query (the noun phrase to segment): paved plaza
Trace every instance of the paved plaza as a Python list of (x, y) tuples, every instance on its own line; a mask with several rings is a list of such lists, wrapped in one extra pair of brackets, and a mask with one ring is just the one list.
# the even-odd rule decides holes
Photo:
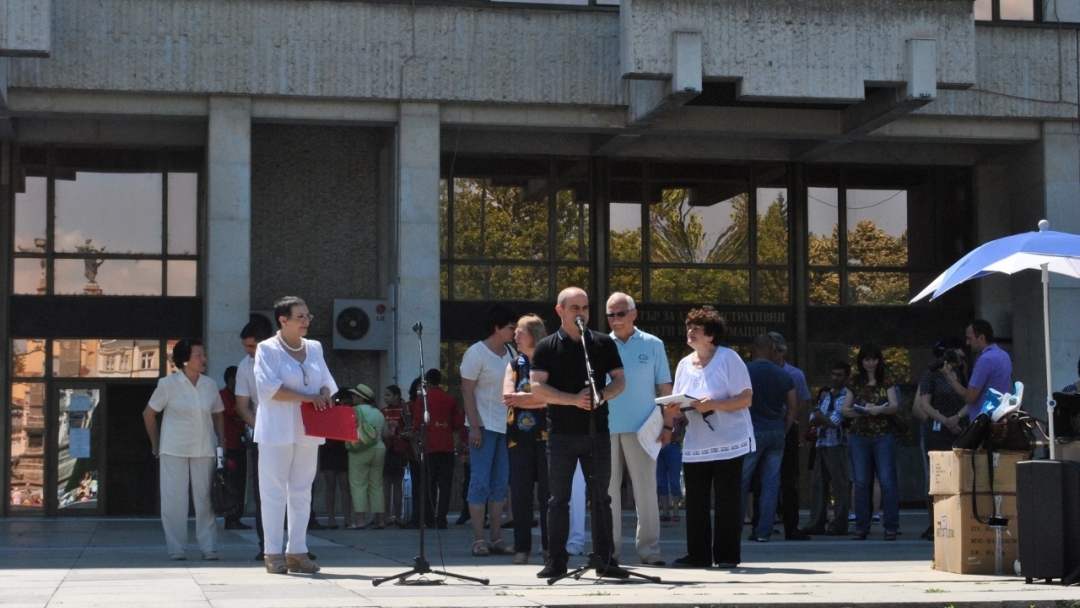
[[(979, 606), (1080, 606), (1080, 587), (1028, 585), (1018, 576), (962, 576), (931, 570), (932, 543), (917, 538), (925, 526), (924, 513), (904, 512), (900, 540), (886, 543), (877, 524), (869, 541), (857, 542), (844, 537), (818, 537), (806, 542), (785, 541), (781, 532), (771, 543), (743, 542), (743, 564), (736, 570), (682, 570), (631, 565), (635, 571), (661, 577), (660, 585), (636, 580), (599, 583), (591, 572), (580, 580), (567, 579), (552, 586), (534, 576), (541, 567), (537, 554), (528, 566), (512, 566), (512, 556), (471, 557), (471, 531), (466, 525), (428, 531), (426, 555), (434, 568), (491, 580), (488, 586), (451, 579), (439, 586), (372, 585), (373, 579), (408, 570), (419, 546), (417, 530), (320, 531), (311, 534), (311, 547), (323, 569), (318, 575), (269, 575), (252, 558), (257, 550), (254, 532), (219, 531), (220, 562), (205, 562), (193, 544), (185, 561), (169, 561), (159, 521), (148, 519), (0, 519), (0, 608), (276, 608), (307, 608), (368, 606), (499, 607), (530, 606), (763, 606), (786, 605), (815, 606), (888, 605), (948, 607)], [(668, 561), (684, 554), (684, 523), (664, 523), (662, 549)], [(623, 531), (634, 530), (632, 512), (625, 512)], [(570, 566), (583, 564), (585, 557), (574, 557)], [(633, 537), (623, 538), (624, 547), (633, 547)]]

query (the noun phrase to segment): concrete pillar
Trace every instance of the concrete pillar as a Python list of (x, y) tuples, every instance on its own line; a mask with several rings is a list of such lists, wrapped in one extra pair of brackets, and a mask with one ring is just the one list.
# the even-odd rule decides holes
[(251, 100), (245, 97), (211, 97), (209, 107), (208, 159), (207, 172), (208, 194), (205, 308), (206, 343), (209, 362), (207, 374), (222, 385), (224, 368), (238, 363), (244, 355), (238, 335), (249, 319), (250, 304), (251, 154)]
[(438, 103), (402, 102), (400, 110), (400, 120), (397, 133), (397, 204), (396, 261), (397, 272), (395, 302), (396, 307), (395, 372), (397, 383), (405, 392), (419, 372), (419, 347), (413, 327), (418, 321), (423, 324), (423, 342), (426, 368), (435, 368), (440, 366), (440, 303), (441, 297), (438, 205), (440, 172), (440, 117)]
[[(1080, 123), (1045, 123), (1043, 132), (1046, 217), (1052, 230), (1080, 235), (1080, 146), (1078, 142)], [(1051, 352), (1053, 390), (1060, 390), (1064, 385), (1077, 380), (1077, 362), (1080, 355), (1080, 327), (1076, 322), (1076, 313), (1080, 308), (1080, 280), (1061, 276), (1050, 275), (1049, 301), (1050, 305)]]
[[(1042, 140), (1016, 155), (1007, 172), (1010, 185), (1010, 234), (1037, 230), (1039, 219), (1047, 219), (1053, 231), (1080, 233), (1080, 147), (1078, 143), (1079, 124), (1072, 122), (1049, 122), (1044, 124)], [(1045, 416), (1046, 386), (1046, 364), (1041, 280), (1039, 270), (1018, 272), (1009, 279), (1012, 305), (1012, 355), (1014, 366), (1014, 379), (1025, 383), (1025, 409), (1040, 417)], [(1077, 359), (1080, 354), (1080, 330), (1075, 323), (1075, 312), (1080, 306), (1080, 280), (1050, 274), (1049, 312), (1050, 316), (1052, 390), (1060, 390), (1065, 384), (1075, 381)]]

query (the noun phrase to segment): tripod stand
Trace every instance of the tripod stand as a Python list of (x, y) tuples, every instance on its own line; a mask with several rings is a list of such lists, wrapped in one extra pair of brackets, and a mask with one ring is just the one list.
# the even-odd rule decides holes
[[(596, 409), (601, 403), (599, 389), (597, 389), (586, 342), (587, 331), (583, 317), (579, 316), (574, 320), (580, 332), (587, 375), (586, 383), (592, 395), (592, 405), (590, 409), (589, 432), (591, 455), (593, 462), (593, 478), (590, 484), (594, 535), (596, 530), (607, 537), (606, 542), (611, 549), (615, 546), (610, 536), (609, 527), (604, 525), (601, 516), (601, 490), (596, 478), (597, 456)], [(571, 577), (578, 581), (588, 570), (594, 570), (602, 577), (625, 579), (633, 576), (655, 583), (662, 583), (660, 578), (639, 573), (624, 569), (612, 563), (613, 559), (607, 560), (594, 551), (588, 554), (588, 561), (585, 565), (561, 575), (547, 579), (547, 584), (552, 585), (560, 580)]]
[(420, 353), (420, 393), (423, 406), (423, 417), (420, 430), (418, 455), (422, 473), (419, 488), (416, 492), (419, 511), (418, 517), (420, 537), (419, 555), (414, 557), (414, 564), (411, 569), (399, 574), (373, 580), (372, 585), (377, 586), (392, 579), (403, 585), (437, 585), (444, 584), (445, 580), (438, 580), (423, 578), (408, 580), (412, 575), (422, 576), (430, 573), (479, 583), (485, 585), (489, 583), (488, 578), (476, 578), (432, 569), (425, 556), (425, 510), (426, 506), (425, 491), (430, 475), (427, 469), (427, 430), (430, 419), (427, 398), (427, 385), (422, 340), (422, 323), (418, 322), (412, 328), (418, 337)]

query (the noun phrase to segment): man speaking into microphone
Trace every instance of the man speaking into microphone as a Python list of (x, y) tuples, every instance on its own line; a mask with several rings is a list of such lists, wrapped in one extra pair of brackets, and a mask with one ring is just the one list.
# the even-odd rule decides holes
[[(576, 287), (568, 287), (559, 293), (556, 309), (561, 321), (561, 329), (536, 344), (530, 375), (533, 394), (547, 403), (549, 485), (551, 493), (548, 518), (550, 557), (537, 578), (556, 577), (567, 573), (568, 553), (566, 547), (569, 531), (569, 503), (576, 466), (579, 461), (586, 479), (587, 496), (594, 502), (592, 528), (593, 552), (598, 555), (604, 565), (616, 565), (613, 557), (612, 518), (608, 488), (611, 472), (611, 456), (607, 401), (621, 393), (625, 385), (622, 362), (616, 345), (610, 337), (584, 328), (589, 319), (589, 300), (585, 291)], [(591, 367), (598, 399), (594, 398), (587, 371), (585, 347)], [(594, 434), (590, 435), (590, 419), (595, 422)], [(599, 568), (600, 575), (611, 571)]]

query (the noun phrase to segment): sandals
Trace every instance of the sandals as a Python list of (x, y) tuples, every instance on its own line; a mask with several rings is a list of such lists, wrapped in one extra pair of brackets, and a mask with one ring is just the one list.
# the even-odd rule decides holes
[(265, 566), (268, 573), (275, 574), (286, 574), (288, 571), (287, 563), (285, 555), (281, 554), (277, 554), (273, 555), (269, 554), (265, 554), (264, 557)]
[(473, 543), (471, 548), (471, 552), (473, 556), (481, 557), (490, 556), (490, 550), (486, 541), (484, 540), (478, 540)]
[(674, 522), (680, 522), (681, 520), (680, 514), (676, 513), (671, 516), (671, 521)]
[(895, 541), (897, 537), (897, 533), (895, 532), (885, 532), (884, 535), (884, 540), (889, 541)]
[(490, 553), (498, 555), (514, 555), (515, 551), (513, 547), (507, 545), (505, 541), (500, 539), (489, 547)]
[(861, 531), (853, 533), (852, 537), (853, 540), (861, 541), (867, 539), (868, 533), (867, 531)]
[(286, 557), (288, 572), (295, 572), (313, 574), (320, 571), (320, 567), (305, 553), (303, 554), (287, 554)]
[(363, 530), (367, 528), (367, 526), (363, 524), (353, 524), (346, 527), (347, 530)]
[(659, 521), (663, 522), (667, 522), (671, 521), (671, 516), (667, 515), (662, 515), (659, 517)]

